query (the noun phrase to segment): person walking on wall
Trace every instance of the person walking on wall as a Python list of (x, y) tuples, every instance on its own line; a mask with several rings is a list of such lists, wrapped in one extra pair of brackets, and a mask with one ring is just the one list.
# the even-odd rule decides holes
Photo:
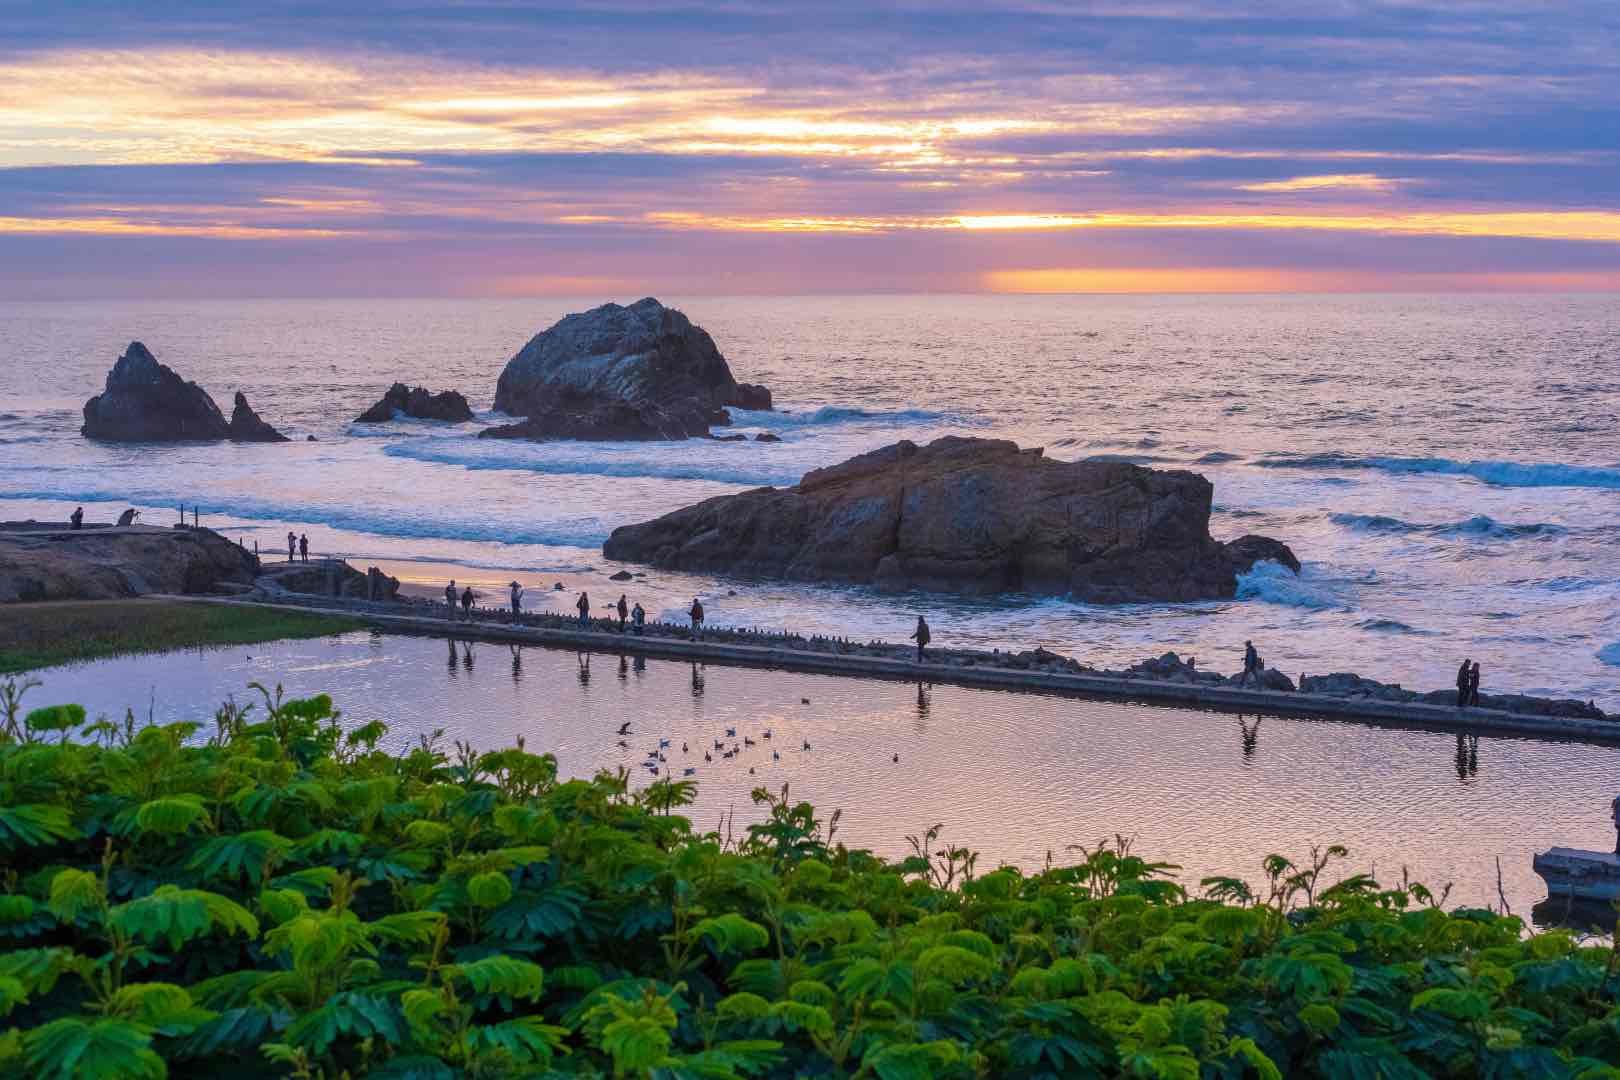
[(83, 522), (84, 514), (82, 506), (77, 508), (70, 516), (71, 528), (75, 531), (81, 530)]
[(617, 602), (616, 608), (619, 620), (619, 627), (621, 634), (625, 632), (629, 612), (629, 608), (626, 595), (622, 593)]
[(916, 659), (918, 663), (923, 662), (925, 646), (930, 642), (931, 636), (928, 624), (923, 616), (919, 615), (917, 621), (917, 625), (911, 637), (917, 644), (917, 654)]
[(458, 592), (455, 580), (451, 579), (446, 587), (444, 595), (445, 595), (447, 604), (448, 618), (453, 622), (456, 617), (456, 609), (458, 601)]
[(639, 601), (632, 607), (631, 616), (631, 621), (634, 632), (639, 636), (643, 635), (646, 617), (646, 613)]
[(465, 619), (470, 621), (471, 617), (471, 611), (475, 597), (470, 585), (463, 590), (461, 597), (461, 604)]
[(1246, 686), (1252, 677), (1257, 687), (1262, 685), (1261, 676), (1262, 662), (1251, 640), (1247, 640), (1245, 644), (1245, 651), (1243, 665), (1243, 670), (1239, 683), (1240, 688)]
[(582, 591), (576, 601), (576, 607), (579, 617), (579, 623), (582, 628), (589, 628), (589, 621), (590, 604), (587, 592)]
[(1479, 690), (1481, 676), (1479, 663), (1475, 661), (1471, 666), (1468, 679), (1468, 704), (1474, 707), (1481, 707), (1481, 702)]
[(1471, 659), (1465, 658), (1457, 672), (1456, 679), (1457, 696), (1456, 701), (1457, 707), (1461, 708), (1470, 704)]
[(694, 640), (700, 640), (705, 616), (704, 608), (699, 598), (694, 597), (689, 613), (692, 626), (692, 635)]
[(521, 607), (521, 600), (524, 592), (523, 587), (515, 580), (509, 584), (510, 594), (511, 609), (514, 616), (520, 615)]

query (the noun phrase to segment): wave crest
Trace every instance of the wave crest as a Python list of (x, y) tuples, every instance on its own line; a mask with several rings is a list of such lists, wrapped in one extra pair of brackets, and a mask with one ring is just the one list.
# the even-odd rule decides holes
[(1287, 455), (1258, 460), (1256, 464), (1269, 468), (1324, 470), (1369, 469), (1399, 474), (1428, 474), (1466, 476), (1488, 484), (1510, 487), (1577, 487), (1620, 490), (1620, 467), (1582, 466), (1558, 463), (1526, 463), (1506, 461), (1460, 461), (1444, 458), (1414, 458), (1321, 453), (1306, 455)]

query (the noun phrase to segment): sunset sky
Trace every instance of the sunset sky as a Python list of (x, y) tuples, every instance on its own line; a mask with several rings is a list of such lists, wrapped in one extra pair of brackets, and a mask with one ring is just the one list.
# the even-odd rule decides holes
[(1620, 4), (1512, 0), (1252, 2), (769, 3), (739, 0), (659, 5), (610, 0), (562, 5), (490, 2), (335, 4), (0, 2), (0, 299), (141, 296), (479, 296), (931, 291), (1620, 290)]

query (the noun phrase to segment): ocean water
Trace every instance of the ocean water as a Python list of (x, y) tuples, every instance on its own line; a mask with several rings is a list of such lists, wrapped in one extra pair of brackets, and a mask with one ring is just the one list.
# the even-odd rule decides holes
[[(1405, 874), (1438, 890), (1452, 884), (1448, 905), (1496, 906), (1499, 858), (1503, 893), (1514, 913), (1544, 923), (1562, 914), (1531, 867), (1532, 854), (1557, 844), (1608, 851), (1614, 837), (1608, 806), (1620, 784), (1620, 747), (1509, 737), (1477, 737), (1336, 721), (1254, 716), (1048, 695), (793, 673), (356, 632), (325, 639), (105, 660), (42, 671), (30, 704), (76, 701), (96, 715), (211, 722), (220, 701), (260, 702), (247, 683), (281, 684), (290, 697), (327, 691), (352, 726), (380, 719), (390, 726), (384, 749), (403, 753), (436, 728), (485, 750), (514, 744), (555, 754), (564, 777), (624, 767), (637, 787), (651, 781), (647, 756), (667, 740), (662, 768), (697, 781), (697, 803), (686, 812), (698, 829), (741, 832), (764, 816), (749, 797), (760, 786), (811, 801), (825, 817), (842, 808), (839, 840), (895, 858), (911, 853), (906, 839), (940, 823), (943, 841), (979, 851), (981, 872), (1004, 862), (1030, 869), (1079, 859), (1068, 847), (1125, 835), (1142, 855), (1180, 864), (1177, 880), (1197, 893), (1201, 877), (1227, 873), (1261, 884), (1260, 859), (1273, 852), (1301, 860), (1313, 845), (1344, 844), (1351, 854), (1328, 878), (1365, 871), (1392, 885)], [(714, 753), (714, 741), (741, 748), (732, 760)], [(620, 746), (619, 725), (633, 727)]]
[[(1620, 709), (1620, 297), (694, 297), (664, 296), (712, 333), (739, 379), (771, 385), (782, 413), (737, 413), (737, 432), (776, 431), (783, 443), (530, 444), (479, 440), (503, 363), (535, 332), (596, 300), (0, 303), (0, 518), (61, 518), (82, 502), (93, 520), (135, 505), (154, 524), (173, 520), (177, 504), (201, 504), (204, 522), (275, 551), (289, 528), (309, 534), (314, 549), (376, 563), (435, 592), (450, 575), (494, 594), (515, 577), (531, 587), (531, 602), (568, 604), (579, 587), (604, 602), (619, 595), (599, 546), (613, 527), (756, 484), (791, 484), (806, 471), (894, 441), (955, 433), (1009, 438), (1067, 460), (1103, 455), (1205, 473), (1215, 484), (1214, 534), (1263, 533), (1288, 541), (1306, 565), (1301, 578), (1262, 565), (1231, 602), (1105, 607), (1024, 596), (969, 600), (651, 571), (632, 591), (651, 611), (675, 613), (702, 594), (712, 622), (900, 639), (923, 611), (939, 644), (1050, 648), (1116, 666), (1174, 648), (1207, 666), (1236, 671), (1245, 638), (1289, 674), (1350, 670), (1424, 690), (1448, 685), (1462, 656), (1481, 661), (1485, 688), (1575, 696)], [(263, 417), (301, 441), (288, 445), (106, 447), (79, 437), (79, 409), (131, 338), (206, 388), (224, 405), (242, 388)], [(462, 390), (480, 415), (468, 426), (408, 421), (371, 427), (348, 422), (396, 380)]]

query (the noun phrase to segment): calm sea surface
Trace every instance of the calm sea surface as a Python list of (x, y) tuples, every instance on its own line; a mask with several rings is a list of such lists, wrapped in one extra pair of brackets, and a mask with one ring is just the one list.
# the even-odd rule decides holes
[[(1620, 748), (1513, 738), (1482, 738), (1327, 721), (1247, 716), (1029, 694), (710, 666), (361, 633), (320, 640), (110, 660), (44, 671), (32, 704), (76, 700), (97, 714), (205, 721), (226, 697), (256, 702), (248, 682), (282, 683), (290, 695), (329, 691), (351, 725), (381, 719), (391, 726), (386, 748), (402, 752), (435, 728), (489, 750), (524, 736), (528, 749), (553, 752), (566, 776), (625, 766), (639, 785), (652, 777), (643, 764), (664, 739), (665, 770), (693, 769), (700, 801), (688, 812), (697, 828), (741, 831), (762, 816), (748, 797), (753, 787), (789, 788), (827, 814), (843, 808), (839, 839), (895, 858), (910, 852), (905, 838), (940, 822), (943, 840), (978, 850), (983, 870), (1005, 861), (1037, 870), (1047, 858), (1075, 860), (1067, 847), (1125, 834), (1141, 854), (1181, 864), (1177, 879), (1196, 892), (1200, 877), (1229, 873), (1260, 882), (1260, 859), (1271, 851), (1302, 859), (1313, 844), (1343, 843), (1352, 854), (1330, 877), (1365, 871), (1393, 884), (1405, 873), (1438, 889), (1451, 882), (1451, 906), (1497, 904), (1496, 859), (1511, 910), (1527, 918), (1555, 917), (1530, 866), (1532, 852), (1557, 844), (1608, 850), (1614, 836), (1607, 809), (1620, 784)], [(740, 757), (720, 759), (713, 743), (741, 744)], [(616, 730), (627, 719), (633, 728), (622, 748)]]
[[(532, 586), (590, 587), (600, 601), (618, 597), (599, 547), (611, 528), (746, 486), (794, 483), (804, 471), (901, 438), (924, 440), (949, 432), (1008, 437), (1066, 459), (1104, 455), (1204, 472), (1215, 482), (1217, 537), (1262, 532), (1288, 541), (1306, 564), (1301, 580), (1262, 567), (1232, 603), (1106, 608), (1018, 596), (989, 601), (883, 596), (860, 589), (753, 583), (658, 572), (635, 589), (651, 612), (676, 611), (702, 593), (712, 621), (903, 639), (917, 611), (926, 612), (939, 644), (1051, 648), (1115, 666), (1172, 648), (1235, 671), (1244, 639), (1254, 637), (1268, 662), (1291, 673), (1350, 670), (1424, 689), (1447, 686), (1462, 656), (1481, 660), (1486, 688), (1572, 695), (1620, 706), (1620, 297), (1046, 297), (666, 298), (712, 332), (740, 379), (770, 384), (785, 414), (739, 414), (739, 430), (773, 429), (784, 443), (524, 444), (475, 438), (494, 414), (462, 427), (414, 421), (369, 428), (348, 423), (395, 379), (460, 390), (487, 411), (503, 363), (533, 333), (595, 301), (329, 301), (0, 304), (0, 517), (62, 517), (82, 501), (94, 520), (135, 504), (155, 524), (172, 520), (177, 503), (202, 503), (205, 522), (274, 550), (289, 527), (309, 534), (315, 550), (373, 561), (435, 588), (449, 575), (495, 592), (514, 576)], [(308, 444), (122, 448), (90, 444), (78, 436), (79, 410), (129, 340), (138, 338), (226, 405), (239, 387), (267, 419)]]

